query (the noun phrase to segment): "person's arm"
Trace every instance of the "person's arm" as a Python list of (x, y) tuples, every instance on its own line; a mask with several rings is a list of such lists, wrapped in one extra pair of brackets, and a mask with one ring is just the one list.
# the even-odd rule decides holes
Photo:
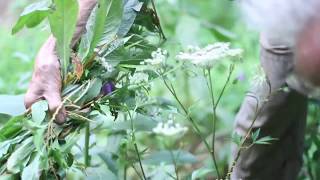
[[(61, 124), (65, 122), (66, 116), (65, 110), (62, 105), (61, 90), (62, 83), (60, 71), (60, 63), (55, 50), (56, 46), (56, 39), (51, 35), (47, 40), (42, 46), (37, 55), (35, 63), (33, 75), (29, 87), (25, 96), (25, 104), (26, 108), (30, 108), (32, 104), (41, 99), (45, 99), (48, 101), (49, 107), (50, 112), (53, 114), (57, 111), (55, 122)], [(78, 0), (79, 4), (79, 11), (77, 24), (75, 32), (72, 40), (71, 47), (75, 45), (80, 38), (82, 34), (85, 30), (86, 23), (90, 15), (92, 10), (96, 4), (96, 0)]]

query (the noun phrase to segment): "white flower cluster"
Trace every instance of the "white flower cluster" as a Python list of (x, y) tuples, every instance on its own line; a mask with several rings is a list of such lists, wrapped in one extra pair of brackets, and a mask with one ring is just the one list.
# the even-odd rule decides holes
[(179, 60), (184, 61), (188, 61), (197, 66), (199, 66), (203, 68), (211, 68), (211, 67), (225, 59), (232, 59), (230, 60), (240, 59), (243, 52), (243, 50), (238, 48), (234, 49), (230, 49), (230, 43), (225, 43), (220, 42), (212, 44), (211, 44), (202, 49), (198, 47), (194, 47), (192, 46), (188, 47), (188, 51), (186, 52), (181, 52), (175, 57)]
[(174, 123), (173, 120), (169, 120), (165, 123), (161, 122), (157, 124), (157, 125), (153, 130), (154, 133), (166, 136), (171, 136), (184, 134), (188, 129), (189, 128), (181, 126), (179, 123)]
[(103, 58), (99, 58), (99, 61), (100, 63), (104, 68), (107, 72), (111, 72), (115, 69), (114, 68), (111, 64), (106, 61), (107, 60)]
[(160, 49), (162, 48), (158, 48), (157, 50), (152, 52), (151, 55), (152, 58), (144, 60), (144, 61), (140, 63), (142, 64), (155, 65), (163, 65), (165, 62), (168, 56), (168, 52), (165, 50)]

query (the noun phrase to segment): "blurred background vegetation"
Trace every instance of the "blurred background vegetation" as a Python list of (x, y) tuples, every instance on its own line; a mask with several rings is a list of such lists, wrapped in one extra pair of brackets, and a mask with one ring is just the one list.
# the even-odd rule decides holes
[[(237, 65), (233, 78), (233, 83), (228, 88), (218, 110), (218, 128), (217, 135), (218, 141), (217, 152), (219, 163), (222, 168), (227, 169), (227, 164), (230, 160), (230, 148), (233, 123), (234, 118), (249, 87), (251, 77), (253, 77), (259, 64), (259, 48), (258, 33), (247, 27), (241, 17), (241, 15), (235, 1), (223, 0), (155, 0), (158, 12), (164, 32), (168, 39), (163, 48), (168, 50), (171, 55), (170, 60), (174, 61), (174, 55), (189, 45), (205, 46), (208, 44), (218, 42), (231, 42), (232, 46), (244, 49), (243, 63)], [(18, 0), (12, 1), (0, 0), (0, 60), (0, 94), (23, 94), (28, 86), (28, 82), (31, 77), (34, 60), (38, 50), (49, 34), (45, 23), (33, 29), (25, 29), (14, 36), (11, 35), (11, 29), (23, 8), (33, 1)], [(191, 107), (195, 104), (198, 104), (192, 110), (192, 115), (197, 117), (203, 131), (210, 137), (210, 124), (209, 120), (210, 112), (210, 103), (207, 99), (208, 95), (207, 89), (202, 89), (198, 87), (205, 87), (205, 80), (193, 75), (186, 69), (176, 76), (175, 86), (178, 88), (179, 95), (183, 97), (184, 103)], [(306, 154), (305, 159), (308, 160), (302, 174), (301, 178), (307, 177), (304, 172), (311, 171), (317, 172), (317, 161), (320, 144), (318, 138), (318, 122), (315, 113), (309, 113), (309, 115), (308, 128), (313, 130), (308, 132), (307, 137)], [(181, 144), (187, 144), (188, 150), (197, 155), (197, 158), (206, 163), (205, 156), (201, 156), (201, 152), (206, 153), (203, 148), (194, 133), (190, 132), (181, 140)], [(213, 75), (214, 85), (218, 93), (227, 77), (228, 69), (222, 67), (215, 70)], [(165, 88), (156, 82), (153, 88), (152, 96), (163, 96), (171, 98), (166, 92)], [(311, 105), (309, 110), (317, 113), (317, 105)], [(144, 139), (145, 143), (153, 140)]]

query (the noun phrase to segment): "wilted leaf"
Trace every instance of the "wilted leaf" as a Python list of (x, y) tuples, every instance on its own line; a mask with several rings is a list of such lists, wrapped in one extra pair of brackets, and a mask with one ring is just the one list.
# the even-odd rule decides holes
[(63, 77), (66, 77), (67, 73), (67, 69), (69, 64), (70, 52), (70, 46), (74, 31), (75, 31), (78, 13), (78, 1), (76, 0), (54, 0), (55, 9), (54, 12), (49, 15), (49, 21), (52, 33), (57, 40), (57, 50), (60, 58), (61, 64), (61, 68), (63, 73)]
[(49, 4), (50, 6), (50, 1), (45, 0), (43, 1), (37, 2), (30, 5), (26, 7), (20, 16), (17, 22), (13, 28), (12, 30), (12, 34), (14, 34), (21, 30), (24, 26), (31, 28), (36, 26), (42, 22), (48, 15), (50, 11)]

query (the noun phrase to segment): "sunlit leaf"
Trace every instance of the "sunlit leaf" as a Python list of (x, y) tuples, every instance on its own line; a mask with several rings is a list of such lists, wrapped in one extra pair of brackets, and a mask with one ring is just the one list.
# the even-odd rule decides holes
[(75, 31), (78, 13), (78, 1), (76, 0), (54, 0), (54, 12), (48, 15), (51, 31), (54, 36), (57, 40), (57, 50), (60, 58), (62, 73), (63, 71), (63, 76), (64, 78), (67, 74), (67, 69), (70, 62), (70, 52), (71, 48), (70, 46), (74, 31)]
[(40, 176), (40, 154), (37, 154), (29, 165), (24, 168), (22, 172), (21, 179), (24, 180), (38, 180)]
[(20, 172), (21, 168), (22, 165), (26, 163), (27, 163), (28, 158), (33, 150), (34, 150), (33, 142), (32, 141), (32, 137), (30, 137), (28, 138), (22, 142), (22, 144), (12, 153), (7, 162), (7, 167), (8, 171), (12, 173), (16, 173)]
[(35, 103), (34, 103), (31, 108), (32, 113), (32, 117), (33, 121), (37, 123), (37, 124), (41, 124), (43, 120), (44, 120), (46, 115), (46, 111), (48, 110), (48, 103), (45, 101), (39, 101)]
[(14, 34), (21, 30), (24, 26), (31, 28), (36, 26), (42, 22), (48, 15), (50, 11), (49, 4), (50, 6), (50, 1), (45, 0), (43, 1), (37, 2), (30, 5), (26, 7), (20, 16), (17, 22), (13, 28), (12, 30), (12, 34)]

